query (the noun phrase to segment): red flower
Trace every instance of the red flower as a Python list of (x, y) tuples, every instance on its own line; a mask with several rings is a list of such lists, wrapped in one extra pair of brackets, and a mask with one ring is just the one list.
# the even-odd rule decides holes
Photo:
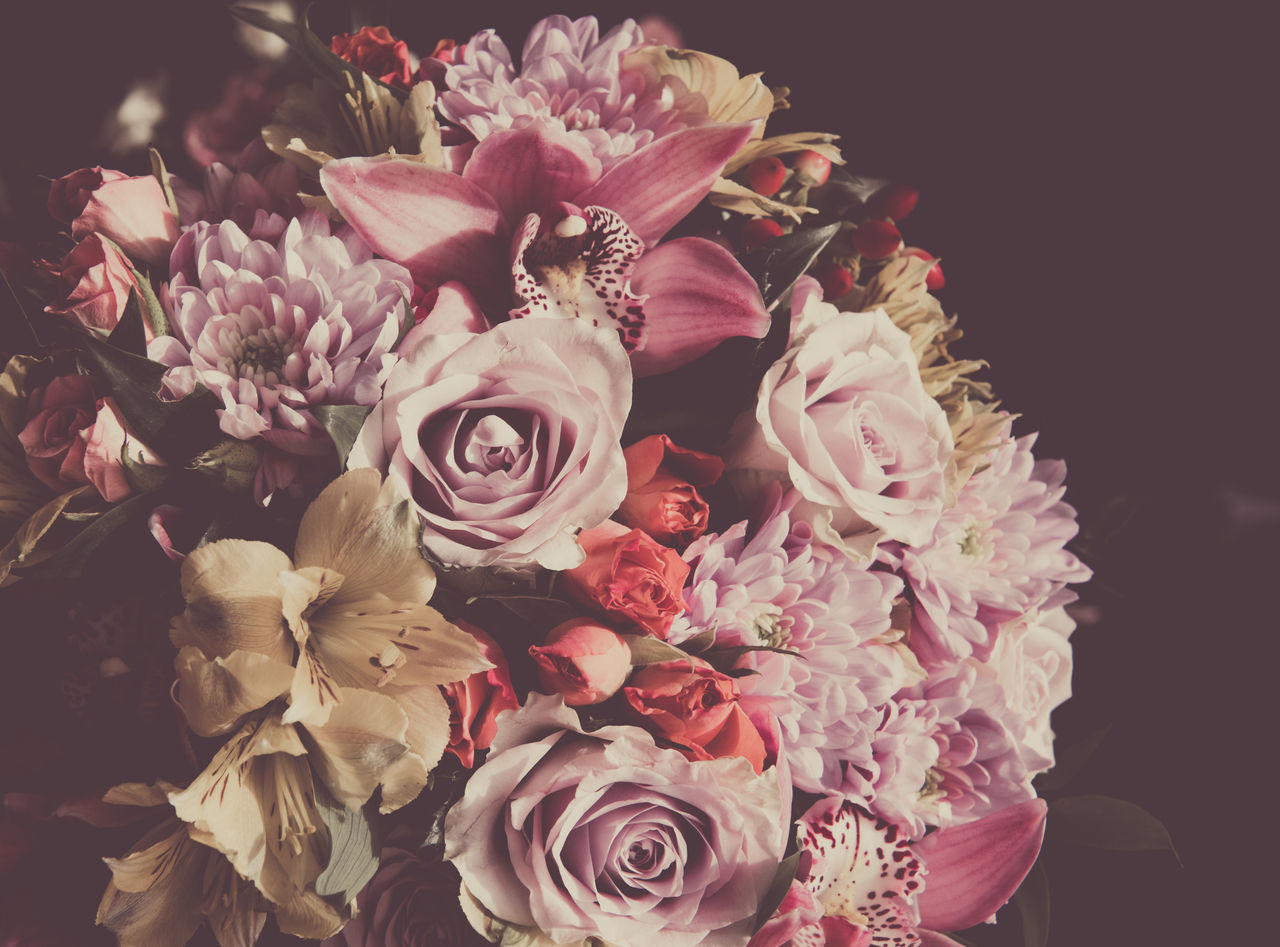
[(562, 581), (575, 598), (602, 611), (606, 616), (633, 624), (658, 637), (665, 638), (675, 617), (685, 611), (681, 591), (691, 567), (673, 550), (661, 545), (640, 529), (630, 529), (611, 520), (583, 532), (577, 537), (587, 555), (582, 565), (563, 573)]
[(345, 33), (333, 36), (330, 47), (333, 53), (368, 74), (389, 85), (408, 88), (412, 85), (413, 77), (408, 49), (404, 41), (395, 39), (386, 27), (380, 26), (374, 27), (364, 26), (354, 36)]
[(443, 685), (442, 689), (450, 711), (450, 736), (447, 751), (453, 753), (467, 769), (473, 767), (475, 751), (489, 748), (497, 729), (496, 718), (501, 711), (518, 707), (519, 702), (510, 678), (509, 668), (500, 646), (484, 630), (459, 619), (454, 624), (477, 639), (482, 653), (495, 667), (472, 675), (463, 681)]
[(616, 515), (625, 524), (643, 530), (658, 542), (682, 548), (703, 534), (707, 528), (709, 508), (695, 488), (714, 483), (723, 473), (725, 463), (718, 457), (677, 446), (665, 435), (653, 435), (633, 444), (624, 451), (628, 477), (628, 491)]

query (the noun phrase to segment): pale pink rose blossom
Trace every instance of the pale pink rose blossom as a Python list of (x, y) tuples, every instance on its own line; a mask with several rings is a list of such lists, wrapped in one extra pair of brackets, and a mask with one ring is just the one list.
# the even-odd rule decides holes
[(946, 415), (924, 389), (909, 336), (895, 326), (884, 312), (844, 313), (810, 295), (793, 317), (797, 322), (791, 346), (761, 380), (754, 417), (741, 418), (725, 456), (727, 469), (788, 479), (807, 502), (801, 513), (811, 519), (824, 535), (868, 556), (878, 534), (912, 544), (927, 541), (942, 512), (946, 497), (945, 470), (954, 446)]
[(383, 470), (411, 497), (423, 521), (423, 545), (433, 558), (448, 566), (540, 567), (561, 570), (580, 565), (585, 555), (574, 537), (579, 529), (598, 525), (616, 509), (626, 491), (626, 472), (620, 439), (631, 401), (631, 376), (625, 352), (613, 332), (572, 320), (518, 320), (478, 333), (421, 334), (412, 350), (402, 345), (401, 359), (387, 379), (384, 394), (366, 420), (348, 463)]
[(96, 233), (112, 240), (135, 261), (155, 266), (164, 264), (179, 234), (178, 221), (174, 215), (157, 180), (151, 175), (108, 179), (104, 173), (103, 184), (88, 194), (83, 208), (72, 223), (71, 234), (77, 239)]

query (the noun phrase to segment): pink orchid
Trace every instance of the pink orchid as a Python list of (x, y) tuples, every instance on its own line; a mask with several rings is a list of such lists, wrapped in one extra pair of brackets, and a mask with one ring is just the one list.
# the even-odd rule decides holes
[[(824, 916), (815, 922), (810, 911), (801, 915), (808, 923), (793, 932), (791, 947), (822, 947), (835, 944), (882, 947), (956, 947), (957, 942), (940, 932), (959, 930), (990, 919), (1020, 885), (1038, 855), (1043, 838), (1047, 808), (1040, 798), (1007, 808), (978, 821), (938, 831), (914, 843), (888, 823), (869, 815), (848, 800), (830, 796), (813, 805), (797, 823), (797, 843), (810, 859), (798, 878)], [(792, 899), (791, 910), (803, 909), (805, 899)]]
[[(606, 169), (584, 142), (541, 121), (520, 128), (495, 130), (478, 145), (460, 175), (404, 159), (360, 157), (331, 162), (320, 173), (325, 191), (350, 224), (378, 253), (407, 267), (420, 286), (436, 287), (451, 279), (461, 281), (492, 314), (582, 319), (617, 328), (638, 375), (658, 374), (688, 362), (732, 336), (763, 337), (770, 323), (754, 281), (727, 251), (705, 239), (685, 238), (655, 244), (706, 195), (725, 164), (749, 138), (753, 125), (710, 125), (680, 130), (649, 143)], [(521, 301), (512, 306), (511, 286)]]

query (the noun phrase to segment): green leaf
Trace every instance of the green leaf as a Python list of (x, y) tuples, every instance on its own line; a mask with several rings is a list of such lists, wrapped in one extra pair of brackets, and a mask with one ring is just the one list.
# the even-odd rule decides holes
[(183, 399), (172, 402), (163, 401), (157, 396), (166, 367), (150, 360), (121, 350), (107, 342), (68, 324), (59, 327), (68, 346), (78, 349), (91, 371), (105, 382), (127, 420), (141, 441), (172, 465), (183, 466), (192, 457), (216, 443), (221, 437), (216, 412), (222, 404), (212, 393), (202, 387)]
[(633, 666), (641, 666), (668, 661), (690, 660), (690, 654), (658, 638), (647, 635), (622, 635), (631, 650), (631, 662)]
[(792, 287), (798, 278), (806, 272), (840, 229), (840, 224), (836, 223), (816, 228), (802, 228), (775, 238), (738, 256), (738, 261), (756, 281), (767, 309), (773, 310)]
[(316, 809), (320, 819), (328, 831), (330, 839), (330, 854), (328, 864), (315, 880), (315, 892), (338, 906), (347, 906), (376, 873), (379, 863), (379, 848), (369, 818), (363, 810), (349, 810), (336, 801), (321, 783), (317, 782), (315, 786)]
[(145, 358), (146, 346), (139, 295), (135, 288), (130, 290), (128, 299), (118, 322), (107, 337), (108, 343), (126, 353)]
[(337, 452), (339, 470), (345, 470), (348, 456), (372, 407), (359, 405), (320, 405), (311, 409), (311, 413), (320, 423), (332, 441)]
[(699, 654), (704, 651), (713, 646), (716, 638), (716, 634), (713, 628), (699, 633), (685, 640), (682, 644), (682, 649), (691, 654)]
[(801, 853), (797, 852), (782, 861), (762, 899), (755, 918), (754, 931), (758, 931), (769, 919), (781, 904), (790, 888), (798, 869)]
[(160, 153), (154, 148), (149, 148), (149, 154), (151, 170), (162, 190), (169, 208), (175, 220), (179, 220), (179, 211), (166, 166)]
[[(245, 6), (230, 6), (229, 11), (234, 17), (247, 24), (279, 36), (297, 53), (318, 76), (331, 82), (345, 91), (347, 85), (338, 78), (345, 72), (354, 78), (357, 88), (361, 86), (364, 74), (361, 70), (334, 54), (326, 43), (309, 28), (309, 5), (302, 15), (300, 24), (279, 19), (259, 9)], [(407, 91), (390, 86), (371, 76), (370, 80), (388, 90), (398, 99), (402, 101), (407, 98)]]
[(1042, 796), (1062, 789), (1073, 779), (1098, 749), (1112, 728), (1113, 723), (1106, 723), (1076, 742), (1057, 749), (1055, 764), (1053, 768), (1037, 777), (1034, 782), (1038, 795)]
[(157, 501), (151, 494), (138, 494), (127, 499), (105, 512), (48, 558), (25, 568), (14, 567), (14, 572), (24, 578), (48, 578), (74, 579), (79, 577), (89, 556), (114, 532), (132, 522), (139, 522), (147, 516)]
[(1037, 861), (1012, 898), (1020, 913), (1025, 947), (1047, 947), (1050, 923), (1050, 902), (1048, 878), (1041, 860)]
[(60, 517), (65, 517), (67, 509), (74, 501), (82, 497), (94, 495), (94, 487), (87, 485), (72, 490), (56, 497), (38, 509), (24, 522), (0, 551), (0, 583), (4, 583), (12, 568), (20, 568), (25, 561)]
[(1055, 837), (1074, 844), (1116, 851), (1170, 851), (1181, 864), (1168, 831), (1161, 822), (1141, 807), (1129, 801), (1103, 795), (1089, 794), (1056, 799), (1049, 802), (1048, 829)]

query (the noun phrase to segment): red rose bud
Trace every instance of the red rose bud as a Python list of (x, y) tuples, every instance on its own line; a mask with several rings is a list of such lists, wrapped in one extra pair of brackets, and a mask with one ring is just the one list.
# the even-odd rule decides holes
[(913, 188), (897, 184), (890, 184), (873, 194), (867, 203), (867, 212), (871, 218), (886, 218), (896, 221), (908, 216), (916, 206), (920, 193)]
[(408, 89), (414, 80), (408, 50), (404, 41), (396, 40), (385, 26), (372, 27), (364, 26), (354, 36), (346, 33), (333, 36), (329, 47), (333, 53), (362, 71), (386, 84)]
[(617, 633), (591, 619), (583, 618), (563, 623), (550, 632), (543, 647), (531, 646), (528, 651), (535, 661), (541, 686), (550, 693), (560, 694), (569, 706), (580, 706), (602, 702), (616, 693), (625, 681), (631, 666), (630, 647)]
[(793, 164), (797, 181), (803, 186), (812, 187), (822, 186), (828, 179), (831, 168), (831, 161), (817, 152), (810, 150), (804, 150), (799, 153)]
[(824, 299), (829, 301), (843, 297), (853, 288), (854, 280), (852, 272), (846, 267), (834, 262), (830, 262), (815, 268), (810, 274), (821, 284)]
[(74, 247), (62, 262), (59, 274), (68, 290), (68, 296), (60, 305), (46, 307), (48, 312), (67, 316), (90, 328), (108, 332), (116, 326), (123, 313), (135, 284), (127, 261), (97, 234), (89, 234)]
[(885, 259), (897, 252), (903, 243), (901, 235), (896, 226), (886, 221), (870, 220), (858, 226), (852, 235), (851, 240), (854, 249), (865, 258), (873, 260)]
[(778, 222), (769, 218), (756, 218), (743, 224), (741, 232), (741, 241), (744, 249), (750, 250), (774, 238), (782, 235), (783, 229)]
[(760, 194), (767, 197), (772, 196), (780, 189), (787, 176), (787, 168), (777, 156), (768, 156), (757, 160), (748, 165), (745, 172), (746, 181), (750, 188)]
[(738, 756), (749, 760), (757, 773), (762, 772), (767, 750), (761, 736), (739, 704), (739, 693), (734, 679), (716, 670), (700, 658), (688, 659), (655, 663), (636, 670), (623, 690), (631, 715), (650, 730), (684, 748), (685, 756), (693, 761)]
[(716, 456), (680, 447), (664, 435), (653, 435), (633, 444), (624, 451), (628, 480), (627, 494), (615, 515), (622, 523), (642, 530), (658, 542), (682, 548), (703, 534), (707, 528), (709, 508), (695, 488), (713, 484), (723, 474), (724, 462)]
[(127, 179), (128, 175), (121, 172), (96, 166), (92, 168), (84, 168), (74, 171), (51, 182), (47, 202), (47, 209), (52, 217), (62, 223), (68, 224), (82, 212), (91, 194), (107, 182)]
[[(945, 280), (940, 263), (935, 263), (926, 276), (926, 286), (929, 291), (935, 291), (945, 286)], [(926, 251), (918, 248), (907, 248), (902, 252), (924, 260), (935, 260), (933, 256)]]
[(610, 519), (599, 526), (579, 533), (578, 539), (587, 556), (583, 564), (561, 574), (561, 583), (574, 598), (611, 618), (632, 624), (657, 637), (665, 638), (675, 617), (684, 611), (682, 592), (690, 567), (675, 551), (658, 543), (640, 529), (630, 529)]
[(500, 646), (487, 633), (465, 621), (457, 620), (455, 625), (476, 639), (484, 657), (496, 666), (486, 671), (476, 672), (463, 681), (440, 686), (450, 710), (450, 735), (447, 751), (453, 753), (466, 768), (473, 768), (475, 751), (488, 749), (497, 730), (496, 717), (502, 710), (518, 708), (519, 702), (510, 678), (508, 664)]

